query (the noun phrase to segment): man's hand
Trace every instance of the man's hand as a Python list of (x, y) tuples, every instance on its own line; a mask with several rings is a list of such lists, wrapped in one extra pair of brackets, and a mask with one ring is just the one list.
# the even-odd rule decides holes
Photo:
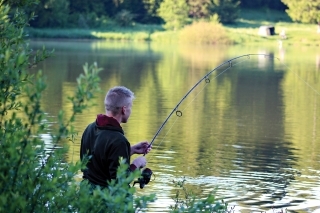
[(134, 164), (137, 168), (141, 168), (145, 167), (147, 162), (145, 158), (146, 157), (140, 156), (138, 157), (137, 158), (133, 160), (132, 164)]
[(149, 143), (146, 141), (142, 141), (144, 142), (141, 142), (132, 146), (131, 147), (131, 155), (136, 154), (146, 154), (150, 152), (152, 148), (152, 146), (149, 147)]

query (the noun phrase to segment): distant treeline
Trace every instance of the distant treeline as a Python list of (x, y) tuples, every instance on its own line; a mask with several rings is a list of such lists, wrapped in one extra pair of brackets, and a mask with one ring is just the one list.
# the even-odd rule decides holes
[[(285, 11), (286, 7), (280, 0), (39, 0), (37, 4), (31, 5), (26, 9), (30, 12), (35, 12), (37, 17), (29, 23), (32, 27), (41, 28), (60, 28), (73, 27), (92, 28), (103, 27), (113, 22), (122, 25), (132, 22), (147, 24), (160, 24), (166, 22), (159, 14), (159, 9), (162, 3), (169, 1), (177, 7), (184, 1), (188, 6), (188, 18), (192, 20), (197, 19), (209, 19), (213, 14), (217, 14), (222, 17), (222, 21), (227, 22), (231, 22), (237, 17), (237, 13), (240, 8), (268, 8), (278, 10)], [(23, 3), (25, 0), (5, 0), (4, 2), (9, 4), (13, 7)], [(224, 13), (227, 19), (223, 18)]]
[(276, 10), (285, 11), (286, 8), (287, 10), (287, 6), (280, 1), (282, 0), (241, 0), (241, 4), (240, 6), (244, 8), (260, 8), (262, 7)]

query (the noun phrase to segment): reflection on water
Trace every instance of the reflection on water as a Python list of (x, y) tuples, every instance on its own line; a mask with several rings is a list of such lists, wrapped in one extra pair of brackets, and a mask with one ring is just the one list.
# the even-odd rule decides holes
[[(136, 195), (156, 193), (158, 200), (149, 206), (148, 212), (167, 212), (176, 190), (172, 181), (185, 177), (189, 187), (203, 197), (214, 190), (218, 199), (223, 199), (236, 207), (236, 211), (247, 212), (286, 208), (298, 212), (311, 212), (316, 209), (320, 209), (320, 128), (319, 123), (320, 115), (319, 104), (320, 100), (319, 67), (319, 50), (310, 48), (287, 48), (282, 52), (277, 45), (273, 47), (241, 47), (183, 46), (159, 45), (148, 43), (133, 44), (129, 43), (110, 43), (98, 41), (32, 41), (34, 47), (46, 45), (47, 49), (55, 48), (55, 55), (38, 66), (48, 77), (48, 89), (45, 95), (50, 98), (43, 100), (44, 107), (50, 116), (55, 116), (61, 108), (71, 115), (71, 105), (67, 99), (75, 89), (75, 79), (82, 71), (82, 66), (85, 62), (92, 63), (96, 61), (103, 70), (100, 76), (102, 80), (101, 87), (104, 92), (114, 85), (123, 85), (132, 89), (136, 97), (129, 122), (123, 126), (127, 136), (132, 144), (144, 140), (151, 140), (161, 124), (188, 90), (208, 72), (225, 61), (243, 54), (256, 53), (268, 54), (277, 58), (258, 55), (237, 63), (221, 67), (211, 75), (209, 83), (203, 82), (185, 99), (178, 108), (184, 112), (182, 117), (172, 116), (154, 142), (152, 153), (147, 154), (148, 166), (155, 172), (155, 179), (141, 191), (138, 187)], [(75, 127), (80, 132), (76, 144), (72, 144), (67, 161), (79, 160), (79, 142), (81, 134), (86, 125), (95, 119), (96, 114), (104, 113), (103, 99), (105, 92), (97, 95), (96, 104), (78, 118)]]

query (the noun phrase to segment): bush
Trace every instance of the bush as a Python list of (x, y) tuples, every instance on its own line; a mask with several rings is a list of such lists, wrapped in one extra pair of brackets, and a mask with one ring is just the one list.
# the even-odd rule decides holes
[(303, 23), (315, 24), (319, 22), (320, 20), (320, 6), (319, 1), (312, 1), (288, 0), (280, 0), (289, 8), (285, 10), (294, 22), (295, 21)]
[(164, 28), (168, 30), (172, 30), (175, 31), (180, 29), (184, 26), (185, 26), (188, 21), (188, 11), (189, 9), (187, 4), (185, 0), (178, 0), (174, 1), (170, 0), (164, 0), (160, 5), (159, 9), (158, 7), (158, 12), (159, 16), (163, 19), (165, 23)]
[(120, 12), (116, 14), (115, 19), (116, 23), (120, 24), (119, 25), (123, 27), (124, 26), (128, 26), (132, 25), (134, 17), (134, 15), (129, 11), (125, 10), (121, 10)]
[(234, 23), (238, 16), (240, 1), (236, 0), (225, 0), (221, 1), (214, 1), (213, 5), (210, 5), (209, 8), (212, 14), (218, 14), (219, 18), (221, 23), (226, 24)]
[(170, 208), (172, 213), (187, 212), (213, 212), (220, 213), (229, 212), (233, 212), (234, 207), (230, 208), (228, 208), (228, 204), (223, 201), (221, 202), (217, 202), (213, 194), (214, 193), (209, 194), (206, 199), (198, 199), (194, 193), (192, 191), (188, 190), (186, 186), (185, 187), (186, 179), (184, 178), (180, 181), (174, 181), (174, 184), (177, 188), (175, 196), (172, 198), (174, 201), (174, 205), (171, 205)]
[(179, 36), (179, 40), (184, 43), (197, 44), (226, 44), (230, 43), (230, 41), (227, 36), (227, 34), (225, 30), (222, 25), (216, 22), (212, 22), (200, 21), (187, 26), (182, 29)]
[[(65, 0), (57, 0), (53, 1), (44, 0), (40, 1), (36, 4), (34, 4), (30, 7), (23, 8), (27, 11), (31, 10), (35, 10), (37, 14), (37, 15), (30, 23), (34, 26), (41, 28), (49, 27), (53, 28), (57, 27), (64, 28), (69, 26), (68, 18), (70, 10), (69, 12), (69, 1)], [(31, 0), (27, 0), (25, 1), (29, 1)]]

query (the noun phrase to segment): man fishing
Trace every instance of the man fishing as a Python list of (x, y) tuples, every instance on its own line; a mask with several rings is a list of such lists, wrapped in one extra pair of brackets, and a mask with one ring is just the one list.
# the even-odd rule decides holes
[(152, 148), (146, 140), (135, 145), (131, 146), (129, 142), (124, 135), (124, 132), (120, 124), (123, 123), (127, 123), (130, 116), (134, 97), (134, 93), (126, 87), (121, 86), (117, 86), (110, 89), (107, 93), (104, 102), (106, 114), (99, 114), (94, 122), (88, 125), (83, 134), (81, 139), (80, 156), (82, 161), (86, 155), (89, 157), (89, 161), (85, 170), (83, 170), (83, 178), (88, 180), (93, 186), (99, 186), (103, 188), (108, 186), (108, 181), (116, 178), (116, 174), (119, 163), (119, 158), (123, 157), (130, 166), (128, 170), (133, 171), (137, 169), (145, 167), (147, 162), (144, 156), (140, 156), (137, 158), (130, 164), (130, 156), (134, 154), (147, 154)]

